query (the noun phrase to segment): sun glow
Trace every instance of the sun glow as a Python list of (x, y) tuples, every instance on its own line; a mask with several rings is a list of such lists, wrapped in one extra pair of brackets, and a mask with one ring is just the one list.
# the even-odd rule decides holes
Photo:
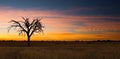
[[(21, 20), (21, 15), (27, 17), (34, 19), (35, 18), (43, 17), (43, 19), (41, 21), (44, 26), (45, 26), (44, 31), (45, 32), (44, 35), (38, 34), (34, 34), (31, 38), (31, 40), (69, 40), (67, 41), (76, 40), (94, 40), (105, 39), (109, 39), (113, 40), (113, 39), (117, 40), (120, 39), (119, 35), (120, 35), (119, 31), (120, 29), (120, 25), (119, 27), (120, 23), (119, 22), (105, 21), (104, 19), (108, 18), (113, 19), (120, 19), (119, 17), (115, 17), (99, 16), (86, 16), (66, 15), (65, 14), (61, 12), (57, 12), (48, 10), (36, 10), (32, 9), (30, 10), (26, 10), (10, 8), (6, 8), (0, 7), (0, 13), (3, 15), (0, 15), (0, 40), (25, 40), (27, 39), (26, 36), (19, 36), (17, 32), (14, 30), (13, 29), (10, 33), (6, 32), (8, 31), (8, 26), (9, 28), (10, 23), (8, 23), (9, 21), (13, 19), (14, 20), (21, 21), (22, 19)], [(92, 19), (97, 19), (95, 20), (90, 20)], [(103, 19), (101, 20), (98, 19)]]

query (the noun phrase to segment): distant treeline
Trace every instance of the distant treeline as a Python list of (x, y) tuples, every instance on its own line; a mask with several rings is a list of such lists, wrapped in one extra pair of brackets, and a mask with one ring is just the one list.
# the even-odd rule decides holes
[[(103, 40), (89, 41), (82, 41), (76, 40), (74, 41), (31, 41), (31, 46), (48, 46), (61, 45), (74, 45), (87, 44), (113, 44), (116, 43), (114, 44), (118, 43), (116, 44), (120, 43), (120, 40), (116, 41), (112, 40)], [(0, 40), (0, 46), (27, 46), (27, 41), (22, 41), (8, 40)]]
[[(33, 42), (120, 42), (120, 40), (97, 40), (85, 41), (76, 40), (72, 41), (53, 41), (55, 40), (51, 41), (47, 41), (41, 40), (43, 41), (30, 41)], [(0, 42), (26, 42), (28, 41), (23, 41), (11, 40), (0, 40)]]

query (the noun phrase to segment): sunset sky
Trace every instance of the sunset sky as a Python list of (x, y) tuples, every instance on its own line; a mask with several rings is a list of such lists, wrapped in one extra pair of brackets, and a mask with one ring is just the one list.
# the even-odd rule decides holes
[(9, 21), (13, 19), (18, 21), (22, 20), (21, 16), (25, 17), (29, 17), (31, 20), (37, 18), (43, 17), (43, 19), (41, 21), (44, 26), (45, 26), (44, 31), (44, 35), (38, 34), (34, 34), (31, 38), (31, 40), (65, 40), (69, 41), (74, 40), (111, 40), (120, 40), (120, 5), (119, 0), (0, 0), (0, 40), (27, 40), (26, 37), (27, 36), (19, 36), (17, 32), (13, 29), (8, 33), (8, 27), (9, 27), (11, 23), (8, 23)]

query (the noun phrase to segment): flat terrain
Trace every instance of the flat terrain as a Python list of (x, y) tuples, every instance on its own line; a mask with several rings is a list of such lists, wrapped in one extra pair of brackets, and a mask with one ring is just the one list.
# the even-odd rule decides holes
[(32, 42), (31, 47), (27, 47), (26, 44), (26, 42), (14, 42), (10, 41), (12, 42), (0, 42), (0, 59), (120, 59), (120, 42)]

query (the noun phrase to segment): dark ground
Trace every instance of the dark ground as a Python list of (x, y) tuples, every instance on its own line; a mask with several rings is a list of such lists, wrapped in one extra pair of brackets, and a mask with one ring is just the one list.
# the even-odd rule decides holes
[(29, 47), (27, 46), (27, 42), (23, 41), (0, 41), (0, 59), (120, 59), (120, 42), (112, 41), (94, 41), (86, 42), (72, 41), (66, 42), (68, 41), (32, 41), (31, 43), (31, 47)]

